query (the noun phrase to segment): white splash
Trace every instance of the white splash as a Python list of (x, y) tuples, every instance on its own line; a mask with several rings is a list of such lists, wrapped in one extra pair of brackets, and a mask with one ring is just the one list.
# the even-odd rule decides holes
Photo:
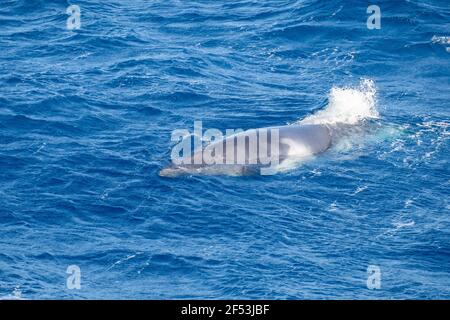
[(450, 36), (433, 36), (431, 40), (432, 42), (432, 43), (445, 45), (450, 44)]
[(19, 286), (16, 286), (11, 294), (4, 296), (0, 297), (0, 300), (24, 300), (24, 298), (22, 296), (22, 291), (21, 291)]
[(315, 113), (298, 122), (302, 124), (356, 124), (366, 119), (374, 118), (376, 119), (380, 117), (376, 107), (376, 90), (374, 82), (369, 79), (363, 79), (358, 87), (354, 88), (346, 87), (343, 88), (333, 87), (329, 94), (329, 102), (326, 108)]
[(362, 192), (368, 188), (368, 186), (364, 185), (366, 186), (359, 187), (356, 189), (352, 195), (355, 195), (361, 192)]
[(412, 220), (408, 222), (397, 222), (393, 224), (396, 229), (397, 230), (402, 228), (414, 226), (415, 224), (416, 223)]

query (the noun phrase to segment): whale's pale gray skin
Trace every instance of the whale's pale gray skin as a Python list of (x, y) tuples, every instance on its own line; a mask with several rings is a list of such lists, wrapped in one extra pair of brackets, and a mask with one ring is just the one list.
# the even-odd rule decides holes
[[(183, 158), (180, 163), (172, 165), (160, 171), (159, 175), (170, 177), (182, 175), (202, 174), (211, 175), (242, 175), (255, 173), (261, 168), (265, 168), (279, 164), (291, 158), (298, 159), (318, 154), (328, 149), (331, 145), (331, 130), (328, 126), (319, 124), (307, 124), (303, 125), (291, 125), (248, 130), (240, 133), (229, 136), (219, 141), (211, 143), (202, 150)], [(221, 161), (211, 162), (211, 159), (206, 158), (205, 153), (213, 156)], [(250, 139), (256, 139), (258, 143), (251, 148)]]

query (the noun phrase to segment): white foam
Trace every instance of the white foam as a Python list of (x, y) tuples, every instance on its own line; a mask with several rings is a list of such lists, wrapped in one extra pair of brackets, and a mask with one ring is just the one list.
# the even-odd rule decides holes
[(450, 36), (433, 36), (431, 40), (432, 42), (432, 43), (445, 45), (450, 44)]
[(325, 109), (323, 109), (297, 122), (303, 124), (356, 124), (366, 119), (375, 118), (379, 118), (379, 114), (376, 107), (376, 90), (374, 82), (369, 79), (363, 79), (358, 87), (354, 88), (348, 87), (341, 88), (337, 87), (333, 87), (330, 92), (328, 98), (329, 102)]
[(0, 300), (23, 300), (22, 293), (19, 286), (16, 286), (14, 290), (11, 294), (4, 296), (0, 297)]

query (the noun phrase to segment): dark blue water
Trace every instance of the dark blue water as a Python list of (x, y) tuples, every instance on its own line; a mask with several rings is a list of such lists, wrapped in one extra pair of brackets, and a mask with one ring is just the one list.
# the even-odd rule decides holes
[[(292, 299), (369, 298), (407, 299), (450, 298), (450, 169), (450, 5), (448, 1), (376, 1), (381, 9), (381, 29), (367, 29), (367, 1), (297, 1), (291, 0), (241, 1), (143, 1), (89, 1), (1, 0), (0, 13), (0, 296), (4, 298), (256, 298)], [(202, 120), (204, 128), (253, 128), (297, 122), (325, 109), (328, 119), (341, 116), (336, 110), (344, 110), (349, 118), (358, 107), (378, 114), (364, 121), (364, 129), (346, 137), (328, 151), (303, 164), (272, 176), (188, 176), (171, 179), (157, 176), (160, 169), (170, 163), (171, 131), (182, 128), (193, 129), (194, 120)], [(81, 29), (68, 31), (66, 9), (71, 3), (81, 7)], [(72, 290), (66, 287), (67, 266), (78, 265), (81, 271), (81, 288)], [(368, 265), (381, 268), (381, 289), (367, 289)]]

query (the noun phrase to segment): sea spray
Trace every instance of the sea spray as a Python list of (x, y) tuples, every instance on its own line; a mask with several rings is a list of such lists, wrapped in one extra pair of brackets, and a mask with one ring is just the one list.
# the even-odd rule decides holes
[(358, 87), (354, 88), (348, 87), (341, 88), (337, 87), (333, 87), (329, 93), (328, 104), (325, 108), (297, 122), (301, 124), (330, 124), (328, 125), (343, 124), (354, 125), (366, 119), (376, 119), (380, 117), (376, 107), (376, 90), (374, 82), (369, 79), (363, 79)]

